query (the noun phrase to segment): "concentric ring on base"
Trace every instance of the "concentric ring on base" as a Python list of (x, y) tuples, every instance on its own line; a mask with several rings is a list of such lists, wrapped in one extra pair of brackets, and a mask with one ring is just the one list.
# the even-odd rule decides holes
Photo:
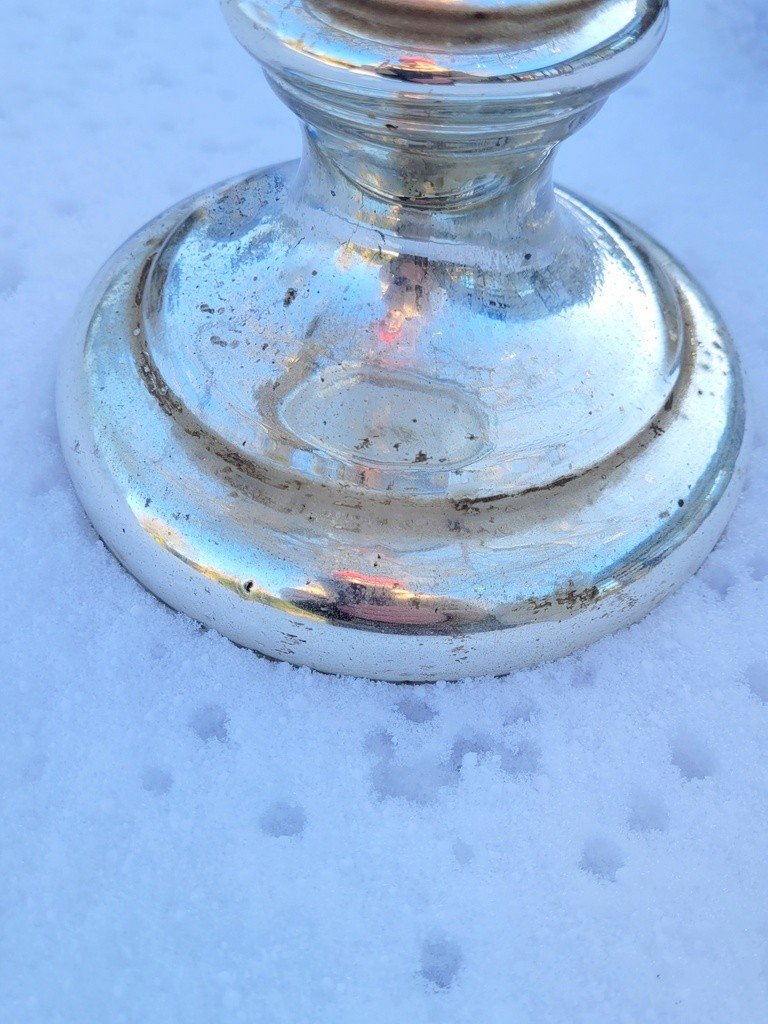
[(629, 240), (664, 269), (675, 284), (685, 321), (685, 366), (671, 401), (646, 431), (611, 459), (573, 479), (522, 494), (478, 499), (394, 498), (264, 471), (189, 422), (140, 358), (142, 292), (151, 259), (166, 236), (196, 204), (191, 199), (150, 224), (113, 257), (86, 298), (62, 362), (58, 392), (61, 440), (76, 490), (97, 531), (126, 568), (160, 599), (249, 648), (322, 671), (391, 680), (424, 681), (500, 674), (562, 656), (644, 616), (697, 569), (716, 542), (735, 504), (743, 475), (745, 411), (740, 367), (726, 330), (701, 294), (669, 256), (632, 226), (621, 224)]

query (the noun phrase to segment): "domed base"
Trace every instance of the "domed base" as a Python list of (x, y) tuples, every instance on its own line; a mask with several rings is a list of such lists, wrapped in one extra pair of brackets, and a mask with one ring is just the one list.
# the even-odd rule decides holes
[[(410, 342), (415, 354), (421, 342), (406, 329), (389, 364), (379, 350), (366, 371), (366, 338), (342, 338), (354, 357), (319, 360), (311, 337), (321, 328), (317, 312), (279, 353), (279, 376), (269, 378), (253, 354), (268, 351), (279, 328), (271, 296), (280, 293), (279, 313), (302, 300), (303, 279), (252, 280), (252, 307), (235, 320), (248, 268), (268, 265), (269, 224), (232, 200), (242, 182), (191, 199), (152, 223), (118, 252), (92, 288), (62, 363), (58, 392), (61, 440), (78, 494), (100, 535), (123, 564), (158, 597), (246, 647), (322, 671), (400, 681), (422, 681), (500, 674), (562, 656), (642, 617), (698, 568), (717, 540), (735, 504), (743, 473), (744, 401), (738, 360), (721, 322), (677, 264), (639, 232), (563, 194), (560, 202), (610, 237), (647, 301), (642, 302), (644, 361), (621, 349), (619, 334), (593, 337), (592, 391), (564, 386), (541, 352), (542, 374), (531, 383), (577, 423), (525, 447), (538, 429), (535, 401), (517, 406), (519, 439), (505, 439), (510, 404), (494, 406), (447, 372), (427, 379), (394, 357)], [(449, 298), (471, 324), (488, 323), (488, 349), (465, 369), (471, 380), (490, 380), (486, 394), (506, 396), (483, 363), (497, 357), (506, 322), (488, 292), (447, 271), (431, 314), (438, 325)], [(379, 324), (384, 333), (407, 326), (414, 281), (418, 257), (398, 266), (407, 293), (395, 297)], [(527, 332), (544, 330), (553, 356), (562, 307), (545, 322), (534, 303), (557, 301), (516, 286), (517, 313), (528, 303)], [(232, 218), (248, 221), (236, 260), (219, 261), (211, 278), (208, 246), (226, 245)], [(380, 267), (353, 245), (348, 257), (385, 291)], [(596, 301), (592, 293), (571, 308), (583, 338)], [(563, 356), (571, 373), (589, 353), (577, 338)], [(639, 303), (628, 290), (600, 301)], [(621, 392), (612, 400), (609, 377), (601, 369), (616, 373)], [(649, 420), (644, 408), (663, 394), (660, 411)], [(450, 338), (439, 356), (454, 367)], [(287, 248), (272, 257), (288, 267)]]

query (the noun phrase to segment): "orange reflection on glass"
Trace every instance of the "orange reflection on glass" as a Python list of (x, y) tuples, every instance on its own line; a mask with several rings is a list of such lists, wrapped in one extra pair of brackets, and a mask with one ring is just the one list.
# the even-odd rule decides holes
[(405, 343), (415, 345), (423, 316), (428, 268), (426, 261), (421, 257), (403, 256), (390, 261), (382, 269), (382, 291), (387, 310), (377, 329), (379, 340), (385, 345), (393, 347)]

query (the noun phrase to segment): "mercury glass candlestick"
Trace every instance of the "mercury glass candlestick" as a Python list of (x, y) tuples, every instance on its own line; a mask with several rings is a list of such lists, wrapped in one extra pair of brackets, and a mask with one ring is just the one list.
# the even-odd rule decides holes
[(723, 530), (743, 477), (744, 399), (737, 356), (719, 317), (679, 265), (640, 230), (552, 184), (556, 145), (591, 119), (611, 92), (645, 65), (663, 38), (667, 0), (223, 0), (235, 36), (260, 60), (270, 83), (304, 125), (302, 160), (248, 173), (186, 200), (142, 229), (107, 263), (83, 305), (60, 369), (59, 412), (63, 446), (78, 494), (99, 533), (123, 565), (160, 598), (248, 648), (327, 672), (416, 681), (498, 674), (566, 654), (642, 617), (698, 568)]

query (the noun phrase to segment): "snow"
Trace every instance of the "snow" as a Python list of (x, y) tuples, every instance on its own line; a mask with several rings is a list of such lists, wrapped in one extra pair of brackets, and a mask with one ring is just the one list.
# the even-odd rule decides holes
[[(58, 448), (52, 398), (57, 353), (67, 320), (96, 267), (134, 228), (185, 194), (246, 168), (290, 157), (298, 150), (298, 133), (245, 54), (236, 49), (212, 0), (111, 0), (107, 3), (4, 0), (0, 60), (0, 195), (1, 583), (0, 1019), (5, 1024), (208, 1024), (222, 1021), (273, 1024), (625, 1024), (764, 1024), (768, 1002), (768, 546), (768, 426), (765, 402), (754, 401), (756, 442), (747, 491), (721, 545), (698, 576), (646, 621), (571, 659), (506, 679), (409, 688), (322, 676), (260, 659), (162, 606), (122, 571), (99, 543), (72, 494)], [(768, 386), (765, 166), (768, 107), (768, 13), (763, 0), (676, 0), (671, 34), (653, 68), (627, 87), (560, 156), (559, 179), (632, 217), (671, 246), (708, 288), (735, 330), (755, 398)]]

